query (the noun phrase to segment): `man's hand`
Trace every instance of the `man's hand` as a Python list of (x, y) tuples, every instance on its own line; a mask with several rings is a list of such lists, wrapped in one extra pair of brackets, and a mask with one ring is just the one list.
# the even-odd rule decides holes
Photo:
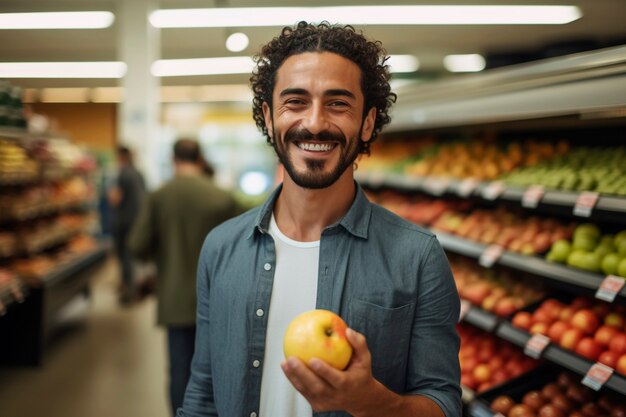
[(291, 357), (282, 362), (281, 366), (285, 374), (293, 385), (309, 402), (315, 411), (346, 410), (344, 411), (357, 410), (363, 407), (365, 399), (377, 390), (378, 382), (372, 377), (371, 364), (371, 355), (364, 336), (349, 328), (345, 334), (353, 348), (352, 358), (347, 368), (343, 371), (334, 368), (317, 358), (311, 359), (308, 368), (299, 358)]

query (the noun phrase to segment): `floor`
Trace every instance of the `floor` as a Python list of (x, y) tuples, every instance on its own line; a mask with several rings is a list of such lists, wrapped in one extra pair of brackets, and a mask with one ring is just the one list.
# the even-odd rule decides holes
[(117, 265), (113, 259), (108, 259), (92, 280), (92, 297), (88, 300), (78, 299), (68, 305), (63, 314), (63, 319), (47, 350), (43, 366), (36, 368), (0, 368), (0, 417), (165, 417), (169, 415), (167, 399), (165, 348), (165, 335), (162, 329), (155, 325), (155, 301), (151, 297), (128, 307), (119, 306), (115, 297)]

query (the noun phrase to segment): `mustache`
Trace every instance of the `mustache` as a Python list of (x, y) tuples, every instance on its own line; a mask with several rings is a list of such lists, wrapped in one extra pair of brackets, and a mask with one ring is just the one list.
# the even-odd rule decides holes
[(298, 129), (289, 130), (285, 135), (285, 142), (296, 141), (329, 141), (338, 142), (342, 145), (346, 145), (346, 139), (344, 135), (340, 132), (333, 132), (326, 130), (322, 131), (315, 135), (313, 134), (305, 128), (296, 128)]

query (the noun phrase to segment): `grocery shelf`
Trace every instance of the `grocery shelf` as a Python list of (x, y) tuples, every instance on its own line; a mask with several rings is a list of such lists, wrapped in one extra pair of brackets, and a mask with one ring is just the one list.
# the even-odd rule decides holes
[[(541, 357), (552, 363), (574, 372), (582, 376), (586, 375), (589, 369), (594, 363), (568, 350), (562, 348), (556, 345), (551, 344), (546, 347)], [(531, 337), (531, 334), (521, 329), (516, 328), (508, 322), (502, 321), (495, 332), (497, 336), (514, 344), (523, 348)], [(604, 386), (622, 395), (626, 395), (626, 376), (614, 372)]]
[[(508, 251), (504, 251), (500, 258), (495, 262), (499, 265), (501, 265), (514, 269), (550, 279), (558, 283), (576, 287), (594, 293), (600, 286), (605, 277), (599, 274), (576, 269), (560, 264), (549, 262), (541, 258), (533, 256), (528, 256), (513, 252)], [(444, 249), (466, 256), (478, 259), (489, 245), (482, 244), (443, 232), (434, 230), (438, 239)], [(626, 285), (620, 292), (615, 300), (626, 303)]]
[(11, 344), (0, 344), (0, 363), (10, 365), (41, 366), (47, 342), (55, 324), (55, 319), (62, 308), (77, 295), (86, 291), (96, 269), (100, 267), (110, 249), (110, 241), (101, 241), (97, 248), (60, 266), (49, 274), (41, 278), (40, 285), (30, 287), (28, 295), (21, 304), (15, 305), (11, 313), (0, 319), (0, 340), (11, 340)]
[(23, 302), (24, 298), (28, 293), (28, 287), (21, 281), (17, 281), (9, 285), (3, 286), (0, 290), (0, 317), (6, 314), (9, 308), (14, 304)]
[(499, 322), (499, 317), (478, 307), (472, 305), (467, 312), (463, 318), (463, 321), (488, 332), (493, 332), (496, 328)]
[[(447, 194), (454, 195), (465, 198), (472, 197), (477, 197), (487, 201), (507, 201), (522, 204), (525, 192), (528, 188), (505, 185), (503, 191), (493, 199), (488, 197), (488, 191), (493, 183), (489, 182), (470, 182), (462, 180), (433, 177), (424, 177), (410, 176), (399, 173), (375, 172), (358, 172), (354, 175), (359, 183), (366, 187), (377, 189), (382, 187), (386, 187), (404, 191), (419, 191), (437, 197)], [(626, 198), (617, 196), (600, 195), (592, 211), (592, 216), (600, 218), (604, 221), (609, 221), (626, 224)], [(538, 208), (547, 207), (556, 209), (570, 216), (574, 216), (574, 209), (581, 192), (553, 190), (546, 190), (539, 202)]]

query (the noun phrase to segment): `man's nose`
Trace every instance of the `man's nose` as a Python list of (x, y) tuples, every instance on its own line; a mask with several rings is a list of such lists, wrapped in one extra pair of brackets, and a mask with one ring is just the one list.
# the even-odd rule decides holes
[(327, 116), (325, 113), (323, 105), (312, 105), (307, 112), (303, 121), (303, 125), (311, 134), (315, 135), (323, 131), (327, 130), (329, 126), (328, 123)]

